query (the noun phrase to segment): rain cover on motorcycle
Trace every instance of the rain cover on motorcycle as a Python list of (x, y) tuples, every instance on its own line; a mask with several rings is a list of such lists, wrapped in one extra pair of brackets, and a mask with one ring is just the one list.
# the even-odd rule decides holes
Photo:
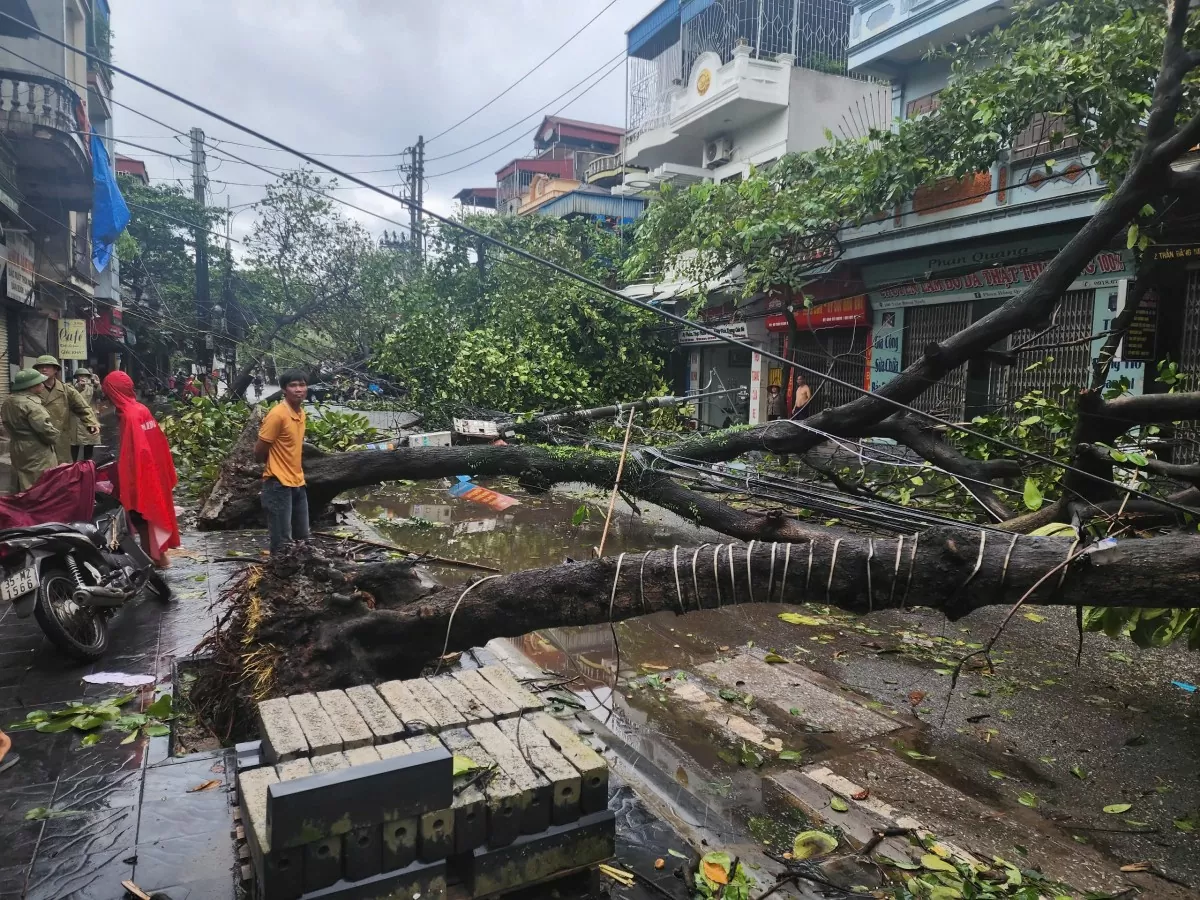
[(0, 529), (18, 528), (53, 522), (64, 523), (91, 521), (95, 510), (96, 468), (91, 460), (76, 463), (60, 465), (45, 471), (35, 484), (23, 492), (0, 496)]

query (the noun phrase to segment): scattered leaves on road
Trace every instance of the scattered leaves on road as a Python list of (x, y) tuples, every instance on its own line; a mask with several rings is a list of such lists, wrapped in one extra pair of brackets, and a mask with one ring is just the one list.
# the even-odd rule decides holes
[(1110, 804), (1103, 807), (1103, 813), (1114, 815), (1126, 812), (1132, 808), (1132, 804), (1128, 803), (1118, 803), (1114, 804)]

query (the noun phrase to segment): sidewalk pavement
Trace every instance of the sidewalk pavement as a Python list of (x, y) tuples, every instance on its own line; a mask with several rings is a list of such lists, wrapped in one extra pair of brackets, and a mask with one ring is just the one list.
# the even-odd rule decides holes
[[(236, 773), (224, 749), (173, 760), (168, 755), (168, 738), (144, 738), (123, 746), (121, 732), (109, 731), (93, 747), (81, 748), (79, 732), (52, 734), (22, 731), (10, 734), (21, 761), (0, 777), (0, 900), (28, 897), (32, 900), (117, 900), (126, 896), (120, 882), (130, 878), (148, 893), (163, 891), (174, 899), (235, 897), (235, 857), (228, 792)], [(130, 691), (126, 687), (84, 684), (83, 676), (100, 671), (155, 675), (159, 687), (169, 687), (172, 660), (188, 654), (214, 622), (214, 602), (236, 566), (209, 562), (233, 548), (246, 552), (251, 536), (185, 533), (167, 577), (176, 595), (168, 605), (142, 598), (120, 610), (110, 622), (111, 645), (106, 657), (94, 664), (76, 664), (50, 646), (33, 619), (18, 620), (9, 606), (0, 613), (0, 727), (25, 718), (29, 711), (81, 699), (94, 702)], [(148, 686), (128, 709), (145, 708), (154, 700), (154, 690)], [(38, 821), (25, 820), (28, 811), (41, 807), (51, 810), (51, 817)], [(189, 794), (189, 789), (215, 778), (223, 783), (216, 789)]]

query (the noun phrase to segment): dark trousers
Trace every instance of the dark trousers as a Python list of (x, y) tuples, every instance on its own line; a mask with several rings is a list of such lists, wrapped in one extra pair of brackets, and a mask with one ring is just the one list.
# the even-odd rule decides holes
[(93, 459), (95, 445), (72, 445), (72, 457), (76, 462)]
[(270, 550), (274, 554), (293, 542), (307, 540), (310, 536), (309, 510), (306, 487), (286, 487), (274, 478), (268, 478), (263, 483), (261, 495), (262, 503), (267, 515)]

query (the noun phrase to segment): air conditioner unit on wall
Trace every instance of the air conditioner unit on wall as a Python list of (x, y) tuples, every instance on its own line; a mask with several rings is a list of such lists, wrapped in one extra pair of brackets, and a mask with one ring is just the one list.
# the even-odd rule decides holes
[(708, 168), (714, 168), (732, 161), (734, 148), (732, 139), (726, 136), (722, 136), (704, 144), (704, 166)]

